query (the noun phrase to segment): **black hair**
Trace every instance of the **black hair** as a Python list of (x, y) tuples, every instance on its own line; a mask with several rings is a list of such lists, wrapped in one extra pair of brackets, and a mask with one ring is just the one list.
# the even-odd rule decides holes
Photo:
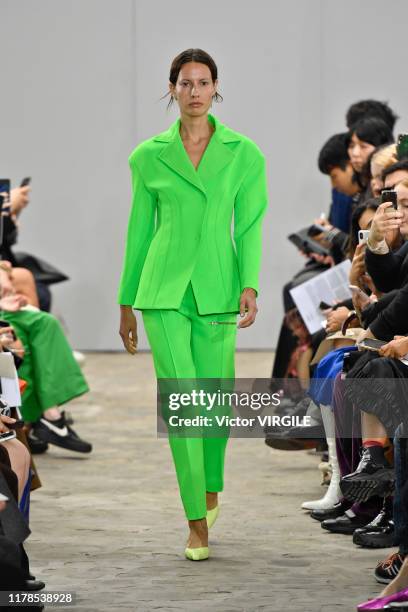
[(392, 144), (394, 141), (393, 135), (391, 130), (385, 121), (377, 117), (372, 116), (360, 119), (350, 127), (349, 132), (348, 145), (351, 140), (351, 137), (354, 133), (360, 140), (378, 147), (382, 145)]
[[(173, 60), (170, 68), (169, 81), (174, 85), (176, 85), (180, 70), (184, 64), (191, 62), (201, 63), (209, 67), (213, 83), (218, 77), (218, 71), (216, 63), (210, 55), (202, 49), (196, 48), (190, 48), (178, 54)], [(223, 98), (217, 91), (213, 97), (215, 102), (222, 102)], [(164, 97), (170, 94), (170, 99), (167, 108), (168, 108), (173, 104), (174, 100), (173, 96), (168, 92)]]
[(355, 208), (352, 215), (351, 220), (349, 243), (349, 253), (352, 258), (356, 247), (358, 243), (358, 231), (360, 230), (359, 223), (361, 217), (366, 210), (371, 210), (376, 211), (381, 202), (380, 198), (371, 197), (360, 204)]
[(382, 180), (384, 181), (385, 178), (390, 174), (399, 170), (404, 170), (408, 171), (408, 159), (406, 158), (405, 158), (385, 168), (382, 173)]
[(329, 175), (331, 170), (335, 167), (339, 167), (344, 171), (349, 161), (349, 158), (347, 149), (348, 143), (348, 132), (332, 135), (326, 142), (321, 149), (318, 158), (318, 166), (321, 173)]
[(399, 118), (390, 107), (387, 102), (382, 102), (372, 99), (365, 100), (362, 100), (351, 105), (346, 114), (346, 123), (348, 128), (349, 128), (358, 121), (366, 117), (377, 117), (383, 120), (387, 124), (391, 131), (393, 131), (397, 120)]

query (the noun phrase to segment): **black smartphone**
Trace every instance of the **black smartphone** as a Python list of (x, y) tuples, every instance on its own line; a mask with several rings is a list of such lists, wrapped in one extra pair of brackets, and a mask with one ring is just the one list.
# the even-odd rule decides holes
[[(9, 322), (4, 320), (0, 320), (0, 328), (10, 327), (11, 326)], [(13, 329), (12, 334), (13, 337), (15, 342), (17, 339), (16, 335)]]
[(307, 232), (308, 236), (313, 237), (323, 233), (328, 232), (327, 227), (322, 226), (317, 224), (312, 224), (314, 225), (310, 226)]
[(397, 145), (397, 156), (398, 160), (400, 160), (404, 158), (408, 158), (408, 134), (401, 134), (398, 136)]
[(24, 187), (30, 185), (31, 181), (31, 177), (24, 177), (20, 184), (20, 187)]
[(395, 190), (391, 190), (384, 189), (381, 193), (381, 203), (390, 202), (392, 202), (394, 209), (398, 209), (397, 200), (397, 193)]

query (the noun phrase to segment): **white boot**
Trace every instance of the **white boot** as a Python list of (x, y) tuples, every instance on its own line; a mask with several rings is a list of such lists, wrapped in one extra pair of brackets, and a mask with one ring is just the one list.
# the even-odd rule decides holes
[(330, 483), (325, 495), (321, 499), (302, 503), (302, 508), (308, 510), (327, 510), (332, 508), (339, 502), (341, 497), (340, 485), (340, 474), (336, 451), (334, 417), (332, 410), (329, 406), (321, 406), (321, 410), (328, 448), (329, 463), (332, 467), (332, 475)]

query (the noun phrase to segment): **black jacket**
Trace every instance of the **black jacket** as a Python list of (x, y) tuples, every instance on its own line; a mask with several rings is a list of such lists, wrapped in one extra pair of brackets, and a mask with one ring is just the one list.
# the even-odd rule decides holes
[(408, 242), (406, 242), (395, 252), (390, 252), (384, 255), (374, 254), (367, 247), (365, 258), (367, 271), (373, 280), (375, 285), (379, 291), (388, 292), (401, 287), (408, 281)]

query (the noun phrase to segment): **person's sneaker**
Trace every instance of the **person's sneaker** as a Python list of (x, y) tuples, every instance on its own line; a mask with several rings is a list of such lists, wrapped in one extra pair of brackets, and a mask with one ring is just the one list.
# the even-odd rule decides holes
[(89, 443), (81, 439), (78, 435), (68, 424), (63, 411), (59, 420), (50, 420), (43, 417), (40, 420), (33, 424), (34, 433), (36, 437), (45, 442), (70, 450), (82, 453), (90, 453), (92, 450), (92, 445)]
[(400, 570), (402, 566), (405, 556), (398, 553), (393, 553), (387, 558), (383, 561), (379, 563), (376, 567), (374, 571), (374, 576), (377, 581), (382, 584), (388, 584), (396, 577)]
[(383, 450), (378, 447), (370, 447), (362, 449), (361, 459), (355, 471), (343, 477), (340, 482), (340, 488), (345, 498), (353, 501), (364, 502), (374, 496), (386, 497), (393, 492), (395, 485), (395, 472), (388, 464), (383, 454)]
[(31, 454), (42, 454), (48, 450), (48, 443), (42, 440), (37, 437), (32, 429), (28, 432), (27, 439), (28, 444)]
[(74, 358), (78, 364), (81, 368), (85, 365), (86, 361), (86, 358), (84, 354), (79, 351), (73, 350), (73, 354)]

